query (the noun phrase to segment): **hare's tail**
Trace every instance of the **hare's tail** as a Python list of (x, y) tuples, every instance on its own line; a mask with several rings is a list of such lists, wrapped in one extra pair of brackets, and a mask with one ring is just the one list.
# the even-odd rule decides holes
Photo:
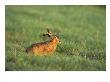
[(29, 47), (24, 51), (27, 53), (28, 53), (33, 49)]

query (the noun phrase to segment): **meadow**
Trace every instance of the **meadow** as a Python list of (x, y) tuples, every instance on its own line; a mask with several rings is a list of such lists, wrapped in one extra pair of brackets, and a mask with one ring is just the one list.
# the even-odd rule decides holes
[[(19, 6), (12, 6), (6, 5), (5, 8), (5, 70), (8, 71), (105, 71), (106, 69), (106, 7), (104, 6), (75, 6)], [(25, 49), (33, 43), (45, 41), (45, 40), (42, 36), (42, 34), (46, 32), (46, 28), (50, 28), (52, 32), (56, 34), (60, 37), (61, 44), (58, 45), (55, 53), (49, 56), (34, 56), (30, 54), (25, 53)]]

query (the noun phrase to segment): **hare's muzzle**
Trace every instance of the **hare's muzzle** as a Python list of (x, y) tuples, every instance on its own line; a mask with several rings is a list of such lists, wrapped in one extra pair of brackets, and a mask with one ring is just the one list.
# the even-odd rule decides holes
[(61, 44), (61, 41), (58, 42)]

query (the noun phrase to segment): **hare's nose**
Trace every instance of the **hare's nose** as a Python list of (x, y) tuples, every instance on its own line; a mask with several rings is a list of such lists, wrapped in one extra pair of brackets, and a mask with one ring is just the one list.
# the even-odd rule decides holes
[(61, 44), (61, 41), (58, 42)]

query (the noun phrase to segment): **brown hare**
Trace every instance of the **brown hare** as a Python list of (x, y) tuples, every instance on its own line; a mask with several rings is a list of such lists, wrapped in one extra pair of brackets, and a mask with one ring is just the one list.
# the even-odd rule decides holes
[(60, 42), (59, 38), (55, 35), (52, 35), (51, 31), (48, 29), (47, 28), (47, 33), (45, 34), (43, 34), (43, 36), (47, 36), (50, 37), (50, 40), (48, 41), (37, 43), (31, 45), (31, 46), (26, 49), (26, 52), (29, 53), (30, 52), (35, 55), (48, 55), (54, 53), (57, 47), (58, 43), (60, 43)]

